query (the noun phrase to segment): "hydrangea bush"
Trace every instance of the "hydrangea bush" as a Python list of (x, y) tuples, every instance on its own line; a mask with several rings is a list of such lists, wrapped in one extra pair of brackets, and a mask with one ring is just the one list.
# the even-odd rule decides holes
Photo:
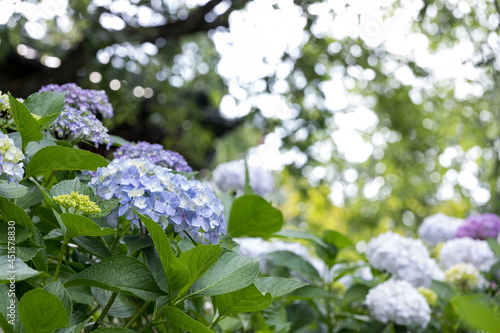
[[(269, 196), (273, 186), (272, 175), (249, 168), (247, 178), (244, 161), (217, 167), (212, 175), (220, 190), (237, 190), (232, 193), (214, 193), (207, 181), (193, 178), (196, 174), (180, 154), (146, 142), (120, 144), (124, 139), (112, 140), (99, 118), (112, 117), (113, 111), (104, 92), (83, 89), (71, 83), (61, 86), (51, 85), (22, 101), (0, 93), (1, 131), (0, 138), (0, 329), (7, 333), (36, 332), (228, 332), (300, 332), (458, 332), (495, 331), (499, 326), (500, 245), (497, 240), (500, 222), (494, 214), (475, 215), (463, 220), (438, 214), (425, 219), (418, 229), (419, 238), (404, 236), (394, 230), (385, 231), (361, 246), (334, 230), (326, 230), (319, 236), (284, 226), (283, 214), (258, 194)], [(112, 161), (83, 149), (82, 142), (114, 149)]]

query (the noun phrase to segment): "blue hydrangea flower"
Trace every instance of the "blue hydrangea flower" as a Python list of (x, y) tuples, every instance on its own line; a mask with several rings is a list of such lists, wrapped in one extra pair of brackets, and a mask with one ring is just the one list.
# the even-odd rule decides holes
[(108, 217), (108, 223), (112, 226), (116, 226), (118, 217), (124, 216), (134, 225), (139, 225), (139, 218), (134, 210), (149, 217), (164, 228), (171, 224), (176, 233), (183, 237), (188, 235), (197, 242), (217, 244), (220, 235), (226, 233), (222, 202), (216, 197), (207, 185), (195, 180), (190, 180), (179, 174), (172, 173), (170, 169), (152, 164), (144, 158), (138, 159), (123, 158), (114, 160), (105, 168), (99, 168), (89, 184), (102, 199), (120, 199), (119, 204)]
[(105, 144), (107, 149), (111, 146), (112, 142), (108, 134), (107, 135), (108, 130), (95, 115), (87, 111), (83, 111), (67, 106), (65, 106), (62, 112), (56, 121), (50, 127), (51, 131), (60, 137), (74, 143), (77, 143), (81, 141), (88, 141), (94, 143), (96, 147), (100, 144)]
[(182, 172), (192, 172), (192, 168), (188, 164), (182, 155), (176, 152), (168, 150), (164, 150), (163, 146), (158, 144), (152, 144), (144, 141), (140, 141), (136, 144), (126, 144), (116, 150), (113, 156), (117, 159), (126, 158), (145, 158), (153, 164), (169, 168), (175, 171)]
[(51, 84), (43, 87), (38, 92), (49, 91), (59, 93), (65, 93), (65, 105), (70, 106), (84, 112), (101, 113), (104, 118), (113, 118), (113, 110), (112, 106), (109, 102), (108, 96), (104, 90), (83, 89), (74, 83), (68, 83), (60, 86), (55, 84)]
[(22, 160), (24, 159), (24, 155), (22, 153), (20, 149), (15, 146), (13, 139), (9, 138), (8, 135), (4, 134), (0, 132), (0, 175), (5, 174), (9, 183), (16, 182), (16, 183), (23, 178), (24, 172)]

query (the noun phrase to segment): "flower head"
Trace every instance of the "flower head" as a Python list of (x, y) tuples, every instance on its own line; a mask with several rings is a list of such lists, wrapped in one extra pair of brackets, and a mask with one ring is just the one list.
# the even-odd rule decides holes
[(10, 104), (8, 95), (3, 93), (0, 90), (0, 111), (10, 111)]
[(22, 179), (24, 174), (23, 164), (21, 161), (25, 158), (21, 150), (15, 146), (13, 139), (9, 138), (8, 135), (4, 134), (0, 132), (0, 174), (4, 173), (6, 176), (9, 183), (13, 182), (17, 182)]
[(466, 219), (464, 224), (460, 226), (456, 232), (456, 237), (468, 237), (483, 240), (487, 238), (497, 238), (500, 232), (500, 221), (497, 215), (493, 214), (481, 214), (479, 215), (470, 216)]
[(459, 288), (470, 290), (476, 288), (480, 285), (480, 282), (484, 281), (478, 269), (474, 265), (467, 263), (459, 263), (452, 266), (445, 271), (445, 281)]
[(72, 191), (71, 194), (65, 194), (53, 197), (54, 202), (58, 204), (68, 210), (74, 209), (74, 210), (82, 212), (84, 215), (88, 215), (97, 213), (102, 212), (100, 208), (95, 202), (91, 201), (89, 196), (85, 195)]
[(389, 231), (369, 241), (366, 252), (367, 257), (371, 265), (377, 269), (389, 272), (395, 278), (407, 281), (416, 287), (421, 286), (429, 286), (432, 280), (442, 280), (444, 275), (434, 259), (431, 259), (428, 251), (420, 240), (403, 237), (390, 231)]
[(170, 173), (170, 169), (154, 165), (145, 159), (124, 159), (114, 159), (106, 168), (99, 168), (89, 184), (94, 190), (97, 195), (104, 199), (119, 199), (119, 206), (114, 209), (108, 218), (108, 222), (112, 225), (116, 223), (116, 217), (125, 216), (134, 225), (139, 225), (139, 218), (134, 210), (149, 217), (164, 227), (171, 225), (176, 233), (180, 233), (181, 237), (189, 236), (198, 242), (207, 243), (218, 243), (219, 236), (225, 233), (225, 224), (222, 205), (207, 185), (195, 180), (189, 180), (182, 175)]
[(96, 116), (88, 111), (84, 112), (80, 110), (67, 106), (65, 106), (62, 112), (56, 121), (51, 125), (50, 129), (58, 135), (59, 137), (75, 143), (84, 140), (94, 143), (96, 147), (100, 144), (105, 144), (107, 149), (111, 146), (112, 142), (108, 134), (107, 135), (108, 130)]
[(486, 241), (472, 239), (467, 237), (451, 239), (443, 245), (439, 253), (439, 259), (442, 265), (446, 269), (454, 265), (460, 263), (469, 263), (473, 265), (481, 271), (488, 271), (495, 262), (495, 258), (494, 254)]
[[(220, 164), (214, 169), (212, 179), (222, 191), (237, 190), (243, 190), (245, 183), (245, 164), (243, 160), (238, 160)], [(248, 165), (249, 177), (249, 183), (255, 193), (259, 195), (263, 196), (272, 191), (274, 187), (272, 174), (268, 171), (260, 167)]]
[(365, 301), (368, 307), (370, 314), (378, 320), (383, 323), (393, 322), (399, 325), (410, 326), (416, 326), (425, 327), (430, 320), (431, 310), (426, 300), (409, 282), (391, 279), (369, 290)]
[(168, 150), (164, 150), (163, 146), (156, 144), (152, 144), (141, 141), (136, 144), (126, 144), (116, 150), (113, 157), (117, 159), (128, 158), (146, 158), (150, 163), (169, 168), (175, 171), (182, 172), (193, 172), (192, 168), (187, 163), (183, 156), (176, 152)]
[(425, 242), (434, 246), (442, 242), (455, 238), (455, 234), (458, 228), (463, 224), (463, 220), (456, 218), (450, 217), (442, 213), (439, 213), (426, 218), (425, 218), (422, 223), (418, 229), (418, 233), (421, 239), (425, 241)]
[(65, 93), (65, 105), (70, 106), (79, 110), (82, 112), (101, 113), (104, 118), (109, 118), (113, 117), (113, 109), (110, 103), (107, 95), (104, 90), (83, 89), (74, 83), (68, 83), (60, 86), (55, 84), (51, 84), (43, 87), (38, 91), (50, 91), (58, 93)]
[(417, 290), (426, 300), (429, 305), (429, 306), (434, 307), (437, 305), (438, 301), (438, 297), (436, 293), (432, 290), (421, 286), (417, 288)]

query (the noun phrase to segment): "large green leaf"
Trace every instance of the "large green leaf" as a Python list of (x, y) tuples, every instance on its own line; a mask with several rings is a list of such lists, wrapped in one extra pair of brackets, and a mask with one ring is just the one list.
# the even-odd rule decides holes
[(174, 307), (168, 306), (163, 308), (163, 313), (166, 321), (170, 323), (174, 324), (183, 329), (189, 332), (200, 333), (212, 333), (214, 332), (182, 311)]
[(58, 183), (53, 186), (50, 191), (50, 194), (52, 197), (66, 194), (70, 194), (73, 192), (77, 192), (81, 194), (89, 196), (91, 200), (95, 201), (95, 195), (93, 190), (88, 186), (82, 184), (78, 178), (71, 180), (65, 180)]
[(32, 141), (38, 141), (42, 139), (43, 135), (37, 122), (33, 117), (28, 109), (20, 102), (9, 94), (9, 100), (11, 111), (13, 118), (18, 130), (21, 135), (22, 141), (22, 151), (24, 152), (28, 143)]
[(70, 239), (74, 237), (81, 236), (98, 236), (107, 235), (111, 234), (116, 233), (116, 230), (109, 228), (102, 228), (89, 218), (75, 214), (65, 213), (60, 215), (63, 222), (67, 229), (66, 232), (66, 236)]
[(106, 258), (112, 256), (109, 250), (102, 240), (90, 237), (84, 236), (79, 237), (74, 237), (72, 241), (94, 255), (100, 258)]
[(186, 292), (192, 284), (202, 276), (216, 263), (219, 256), (222, 250), (219, 245), (201, 245), (196, 247), (181, 254), (179, 258), (181, 262), (185, 264), (189, 269), (190, 273), (190, 277), (189, 281), (185, 287), (181, 290), (181, 294), (182, 293)]
[(11, 275), (15, 275), (16, 282), (21, 281), (40, 274), (39, 272), (33, 269), (28, 266), (18, 258), (15, 258), (15, 260), (11, 259), (10, 262), (6, 255), (2, 255), (0, 258), (0, 283), (7, 283)]
[(228, 229), (228, 233), (234, 237), (241, 237), (245, 236), (256, 237), (268, 237), (280, 230), (283, 224), (283, 217), (282, 213), (261, 197), (253, 195), (245, 195), (236, 199), (233, 203), (231, 210)]
[(288, 278), (278, 277), (264, 277), (262, 278), (258, 278), (254, 283), (258, 290), (263, 293), (271, 293), (273, 298), (280, 297), (292, 292), (297, 289), (307, 285), (307, 284), (297, 280)]
[(453, 299), (453, 303), (455, 304), (462, 319), (470, 326), (475, 329), (493, 333), (499, 332), (500, 326), (500, 311), (498, 311), (498, 304), (495, 305), (493, 299), (485, 295), (462, 295)]
[(127, 246), (128, 255), (132, 254), (136, 251), (142, 249), (146, 247), (153, 246), (153, 242), (150, 236), (138, 235), (128, 235), (130, 236), (126, 236), (122, 239)]
[(345, 236), (333, 230), (325, 230), (323, 234), (323, 238), (326, 243), (333, 245), (339, 249), (340, 249), (351, 246), (353, 244), (351, 240)]
[(260, 311), (270, 306), (272, 302), (272, 297), (270, 293), (262, 294), (253, 283), (247, 287), (230, 293), (215, 296), (215, 302), (220, 316), (225, 316), (239, 313)]
[(259, 259), (255, 259), (242, 256), (234, 252), (227, 252), (221, 256), (215, 265), (197, 281), (194, 284), (189, 291), (189, 297), (213, 296), (232, 292), (246, 287), (255, 281), (259, 272)]
[(31, 113), (39, 116), (41, 118), (37, 120), (39, 125), (42, 130), (50, 126), (59, 116), (63, 109), (65, 99), (63, 94), (51, 92), (41, 92), (30, 95), (24, 103), (26, 107)]
[(90, 170), (95, 171), (99, 167), (104, 167), (108, 165), (108, 161), (103, 157), (85, 150), (75, 149), (59, 146), (51, 146), (40, 149), (31, 159), (26, 170), (26, 177), (50, 171), (61, 170)]
[(49, 333), (56, 329), (65, 327), (70, 325), (69, 317), (62, 302), (55, 296), (47, 291), (37, 288), (24, 294), (19, 303), (18, 309), (20, 318), (26, 332), (29, 333)]
[(62, 303), (68, 314), (68, 316), (70, 316), (72, 312), (72, 301), (70, 296), (66, 289), (63, 286), (60, 281), (61, 280), (57, 280), (48, 284), (44, 287), (44, 290), (49, 292), (58, 298)]
[(279, 237), (288, 239), (298, 239), (307, 240), (315, 243), (322, 246), (327, 246), (327, 244), (321, 239), (308, 233), (296, 230), (290, 229), (283, 229), (273, 235), (275, 237)]
[(4, 197), (9, 199), (13, 199), (22, 197), (23, 196), (28, 192), (28, 188), (25, 186), (18, 184), (13, 183), (9, 183), (5, 180), (0, 180), (0, 197)]
[(0, 197), (0, 214), (8, 221), (13, 221), (17, 224), (22, 226), (28, 229), (33, 233), (33, 225), (31, 220), (26, 212), (20, 207), (15, 204), (11, 203), (7, 198)]
[(317, 270), (310, 263), (300, 256), (292, 252), (286, 251), (279, 251), (271, 253), (271, 256), (274, 262), (278, 265), (286, 267), (294, 271), (298, 274), (304, 277), (315, 280), (321, 280), (320, 276)]
[(361, 284), (357, 284), (352, 286), (345, 292), (345, 294), (343, 300), (343, 304), (344, 306), (348, 306), (352, 304), (353, 303), (360, 303), (364, 301), (368, 293), (370, 288), (368, 286)]
[(95, 286), (104, 289), (119, 292), (137, 297), (147, 301), (151, 301), (164, 294), (158, 287), (152, 275), (147, 266), (136, 258), (120, 255), (104, 259), (98, 263), (89, 267), (75, 275), (65, 283), (65, 287), (76, 286)]
[(167, 236), (161, 226), (146, 216), (138, 214), (142, 221), (150, 233), (162, 264), (168, 283), (170, 290), (175, 291), (179, 290), (185, 286), (190, 280), (190, 275), (189, 268), (176, 257), (171, 247)]
[[(0, 328), (6, 333), (12, 333), (19, 332), (21, 324), (19, 320), (19, 316), (17, 315), (18, 301), (14, 293), (12, 295), (9, 286), (5, 284), (0, 284)], [(14, 325), (11, 324), (14, 319)], [(15, 331), (16, 327), (18, 329)]]
[[(121, 318), (127, 318), (131, 316), (135, 313), (136, 309), (132, 304), (128, 301), (126, 296), (122, 294), (118, 294), (111, 307), (107, 313), (111, 316)], [(105, 307), (112, 295), (112, 292), (110, 291), (95, 287), (91, 287), (92, 294), (98, 302), (102, 308), (106, 308)]]

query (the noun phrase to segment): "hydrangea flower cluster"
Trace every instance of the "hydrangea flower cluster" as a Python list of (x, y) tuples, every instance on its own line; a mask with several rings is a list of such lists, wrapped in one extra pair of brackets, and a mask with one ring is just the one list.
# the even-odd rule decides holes
[(425, 327), (430, 320), (431, 310), (425, 298), (409, 283), (405, 281), (391, 279), (369, 290), (365, 301), (368, 307), (370, 314), (378, 320), (383, 323), (393, 322), (399, 325), (410, 326), (416, 326)]
[(444, 242), (454, 238), (458, 228), (462, 225), (464, 221), (460, 219), (456, 218), (450, 217), (442, 213), (439, 213), (428, 217), (424, 219), (422, 223), (418, 229), (418, 234), (422, 240), (429, 244), (434, 246), (442, 242)]
[(17, 182), (23, 178), (24, 172), (22, 160), (24, 159), (24, 155), (23, 155), (21, 150), (15, 146), (13, 139), (9, 138), (8, 135), (4, 134), (0, 132), (0, 174), (4, 173), (6, 175), (8, 183)]
[(181, 237), (189, 236), (198, 242), (217, 244), (221, 234), (225, 234), (226, 228), (221, 201), (216, 197), (207, 185), (195, 180), (190, 180), (179, 174), (170, 173), (170, 169), (154, 165), (145, 159), (115, 159), (105, 168), (98, 168), (96, 175), (89, 184), (94, 190), (97, 195), (104, 199), (119, 199), (120, 205), (114, 209), (108, 217), (108, 222), (112, 227), (116, 226), (117, 218), (125, 215), (132, 225), (139, 225), (139, 218), (134, 210), (149, 217), (163, 227), (172, 225), (175, 232), (179, 233)]
[(51, 131), (57, 134), (60, 138), (64, 138), (75, 143), (85, 140), (94, 143), (96, 147), (100, 144), (105, 144), (107, 150), (111, 146), (112, 142), (108, 134), (108, 130), (95, 115), (87, 111), (83, 111), (67, 106), (65, 106), (59, 117), (50, 127)]
[(101, 113), (104, 118), (113, 118), (113, 109), (110, 103), (107, 95), (104, 90), (83, 89), (74, 83), (68, 83), (63, 85), (50, 84), (41, 88), (38, 92), (49, 91), (59, 93), (65, 93), (65, 105), (70, 106), (84, 112)]
[(126, 158), (146, 158), (150, 163), (169, 168), (175, 171), (182, 172), (191, 172), (193, 171), (186, 161), (183, 156), (176, 152), (168, 150), (164, 150), (163, 146), (159, 144), (153, 144), (146, 142), (140, 141), (136, 144), (126, 144), (116, 150), (113, 157), (117, 159)]
[[(245, 164), (243, 160), (238, 160), (220, 164), (214, 169), (212, 175), (213, 181), (222, 191), (237, 190), (243, 190), (245, 182)], [(249, 183), (255, 193), (261, 196), (263, 196), (272, 191), (274, 187), (273, 175), (268, 171), (260, 167), (248, 165), (249, 173)]]
[(456, 264), (461, 263), (469, 263), (473, 265), (481, 271), (488, 271), (495, 262), (495, 257), (487, 242), (480, 240), (476, 240), (466, 237), (462, 238), (457, 238), (449, 241), (444, 244), (439, 253), (439, 259), (443, 267), (447, 269)]
[(444, 274), (434, 259), (431, 259), (428, 250), (420, 240), (403, 237), (390, 231), (389, 231), (369, 241), (366, 252), (367, 257), (370, 263), (374, 268), (391, 273), (393, 278), (404, 280), (410, 282), (414, 287), (423, 286), (428, 287), (432, 280), (443, 280)]
[(9, 100), (8, 95), (3, 93), (0, 91), (0, 111), (6, 111), (10, 110), (10, 104)]
[(71, 194), (65, 194), (53, 197), (54, 202), (68, 210), (72, 210), (71, 209), (82, 212), (84, 215), (88, 215), (97, 213), (102, 212), (100, 208), (95, 202), (91, 201), (89, 196), (85, 195), (72, 191)]
[(477, 268), (473, 265), (468, 263), (459, 263), (452, 266), (445, 271), (445, 281), (460, 288), (470, 290), (479, 287), (480, 284), (484, 282), (484, 280), (481, 275)]
[(483, 240), (489, 238), (497, 238), (500, 232), (500, 221), (497, 215), (493, 214), (481, 214), (477, 215), (471, 216), (466, 219), (464, 224), (460, 226), (456, 232), (456, 237), (468, 237)]
[(421, 286), (417, 288), (417, 290), (426, 300), (429, 305), (429, 306), (434, 307), (438, 304), (438, 297), (436, 293), (432, 290)]

